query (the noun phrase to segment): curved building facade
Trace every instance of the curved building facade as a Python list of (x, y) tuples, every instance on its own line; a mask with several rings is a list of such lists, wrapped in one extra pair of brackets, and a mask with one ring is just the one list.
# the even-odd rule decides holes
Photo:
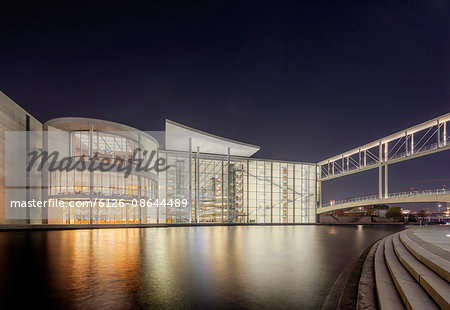
[[(159, 146), (158, 142), (151, 136), (134, 128), (113, 122), (95, 119), (81, 118), (60, 118), (47, 121), (44, 125), (46, 146), (49, 153), (57, 151), (60, 159), (72, 158), (72, 164), (79, 163), (77, 169), (70, 169), (49, 171), (46, 179), (47, 189), (46, 193), (47, 199), (57, 199), (65, 202), (66, 206), (57, 210), (49, 209), (49, 222), (69, 224), (132, 224), (152, 222), (152, 213), (133, 204), (133, 200), (146, 199), (156, 199), (158, 189), (158, 174), (153, 172), (136, 171), (133, 166), (138, 159), (146, 160), (152, 152), (157, 153)], [(119, 164), (132, 165), (128, 176), (126, 171), (118, 171)], [(87, 169), (94, 160), (97, 164), (96, 168), (101, 164), (108, 169)], [(80, 161), (85, 163), (83, 170)]]

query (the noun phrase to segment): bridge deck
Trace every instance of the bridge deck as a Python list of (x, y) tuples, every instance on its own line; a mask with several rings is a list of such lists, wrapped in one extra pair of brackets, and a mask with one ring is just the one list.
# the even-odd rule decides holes
[(441, 189), (439, 190), (435, 190), (418, 192), (396, 193), (391, 194), (386, 198), (380, 198), (377, 196), (371, 196), (359, 198), (355, 198), (347, 201), (341, 201), (333, 203), (330, 203), (321, 207), (317, 208), (317, 214), (320, 214), (333, 211), (350, 208), (374, 205), (381, 204), (386, 204), (424, 202), (450, 202), (450, 191)]

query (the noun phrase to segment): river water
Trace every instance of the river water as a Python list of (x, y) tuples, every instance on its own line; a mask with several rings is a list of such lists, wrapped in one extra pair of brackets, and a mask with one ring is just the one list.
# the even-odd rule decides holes
[(402, 229), (402, 226), (366, 225), (330, 226), (312, 225), (308, 226), (234, 226), (147, 228), (41, 231), (0, 232), (0, 309), (43, 306), (54, 309), (173, 309), (180, 308), (211, 309), (234, 308), (267, 309), (314, 309), (335, 308), (348, 273), (363, 250), (375, 241)]

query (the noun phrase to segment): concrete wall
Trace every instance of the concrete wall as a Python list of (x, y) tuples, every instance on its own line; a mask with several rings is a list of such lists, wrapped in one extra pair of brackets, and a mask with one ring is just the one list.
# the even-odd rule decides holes
[[(6, 143), (5, 136), (8, 131), (26, 131), (26, 116), (29, 115), (30, 119), (30, 130), (33, 131), (42, 132), (42, 123), (33, 117), (26, 111), (9, 98), (4, 93), (0, 91), (0, 224), (15, 224), (26, 223), (26, 220), (20, 217), (19, 215), (17, 219), (5, 219), (5, 207), (7, 203), (7, 199), (11, 199), (7, 196), (5, 177), (6, 169), (5, 165), (6, 161)], [(29, 185), (33, 187), (30, 191), (30, 197), (37, 198), (41, 198), (40, 180), (40, 176), (33, 174), (32, 173)], [(19, 190), (8, 191), (8, 194), (14, 196), (14, 199), (18, 198), (22, 199), (26, 190), (22, 189), (17, 189)], [(42, 140), (32, 139), (30, 147), (33, 148), (37, 148), (42, 147)], [(22, 173), (26, 176), (26, 162), (24, 161)], [(23, 144), (17, 147), (24, 149)], [(26, 154), (18, 154), (18, 156), (26, 156)], [(25, 209), (19, 212), (25, 212)]]
[(346, 216), (323, 216), (323, 215), (319, 217), (320, 219), (320, 223), (337, 224), (345, 224), (349, 223), (362, 224), (371, 223), (371, 217), (369, 216), (358, 217)]

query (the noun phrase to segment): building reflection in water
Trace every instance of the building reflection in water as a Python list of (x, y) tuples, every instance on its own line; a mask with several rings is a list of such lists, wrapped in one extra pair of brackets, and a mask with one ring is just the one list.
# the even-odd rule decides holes
[[(5, 233), (0, 234), (0, 266), (2, 273), (0, 285), (8, 294), (3, 302), (18, 302), (14, 298), (22, 295), (13, 288), (23, 283), (36, 288), (32, 293), (50, 308), (78, 309), (93, 308), (175, 308), (236, 307), (259, 308), (320, 308), (341, 273), (356, 260), (363, 249), (376, 240), (401, 228), (394, 227), (347, 226), (343, 227), (327, 226), (217, 226), (213, 227), (178, 227), (166, 228), (77, 230)], [(19, 301), (33, 305), (33, 299)], [(17, 266), (24, 267), (17, 272)]]

